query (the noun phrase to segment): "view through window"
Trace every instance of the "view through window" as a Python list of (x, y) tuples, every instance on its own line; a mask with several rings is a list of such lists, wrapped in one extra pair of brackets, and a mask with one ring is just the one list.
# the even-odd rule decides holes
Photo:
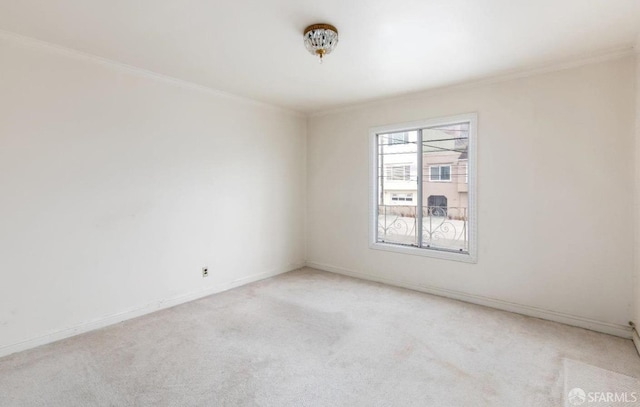
[(469, 167), (469, 156), (471, 121), (461, 121), (448, 124), (424, 127), (413, 130), (376, 134), (376, 160), (377, 202), (376, 207), (377, 221), (376, 242), (404, 246), (468, 254), (470, 249), (470, 227)]

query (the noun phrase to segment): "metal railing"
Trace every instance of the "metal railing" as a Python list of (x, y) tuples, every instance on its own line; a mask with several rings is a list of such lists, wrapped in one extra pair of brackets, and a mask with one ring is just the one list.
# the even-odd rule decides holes
[(378, 205), (378, 241), (382, 242), (427, 247), (440, 248), (459, 251), (468, 251), (468, 208), (462, 207), (427, 206), (422, 208), (422, 237), (419, 243), (417, 236), (417, 206), (399, 205)]

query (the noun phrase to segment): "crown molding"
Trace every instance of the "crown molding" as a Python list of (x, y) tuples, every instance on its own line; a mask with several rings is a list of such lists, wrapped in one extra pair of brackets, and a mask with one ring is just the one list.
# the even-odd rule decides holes
[(496, 74), (443, 86), (379, 98), (372, 99), (364, 102), (348, 104), (308, 114), (308, 118), (313, 118), (376, 106), (390, 102), (448, 93), (455, 90), (467, 89), (534, 76), (590, 65), (640, 54), (640, 36), (635, 46), (628, 44), (568, 59), (511, 70)]
[(461, 89), (466, 89), (564, 70), (640, 54), (640, 34), (635, 44), (628, 44), (584, 55), (576, 56), (562, 61), (558, 61), (521, 68), (443, 86), (400, 94), (376, 98), (361, 102), (350, 103), (314, 112), (305, 112), (238, 95), (170, 76), (77, 50), (12, 32), (0, 29), (0, 38), (22, 46), (39, 48), (47, 50), (56, 54), (94, 63), (182, 88), (193, 90), (245, 104), (265, 108), (303, 118), (312, 118), (375, 106), (389, 102), (407, 99), (440, 94)]
[(4, 30), (0, 29), (0, 39), (6, 40), (18, 45), (26, 47), (43, 49), (58, 55), (64, 56), (97, 64), (171, 85), (204, 93), (214, 96), (231, 100), (244, 104), (251, 105), (277, 111), (299, 117), (308, 117), (305, 113), (292, 109), (234, 94), (167, 75), (134, 66), (67, 47)]

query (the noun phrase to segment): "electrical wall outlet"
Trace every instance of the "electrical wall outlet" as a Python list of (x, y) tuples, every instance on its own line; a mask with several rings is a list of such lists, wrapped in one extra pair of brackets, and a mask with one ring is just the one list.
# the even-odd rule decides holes
[(203, 267), (202, 270), (202, 277), (205, 278), (203, 277), (208, 277), (209, 273), (208, 274), (208, 269), (207, 267)]

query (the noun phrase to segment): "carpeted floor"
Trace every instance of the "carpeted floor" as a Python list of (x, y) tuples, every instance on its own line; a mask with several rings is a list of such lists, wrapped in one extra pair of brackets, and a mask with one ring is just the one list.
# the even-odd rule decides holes
[(564, 365), (589, 366), (636, 378), (640, 377), (640, 358), (629, 340), (411, 291), (312, 270), (306, 268), (76, 337), (0, 359), (0, 406), (87, 407), (91, 406), (506, 406), (558, 407), (563, 405)]

